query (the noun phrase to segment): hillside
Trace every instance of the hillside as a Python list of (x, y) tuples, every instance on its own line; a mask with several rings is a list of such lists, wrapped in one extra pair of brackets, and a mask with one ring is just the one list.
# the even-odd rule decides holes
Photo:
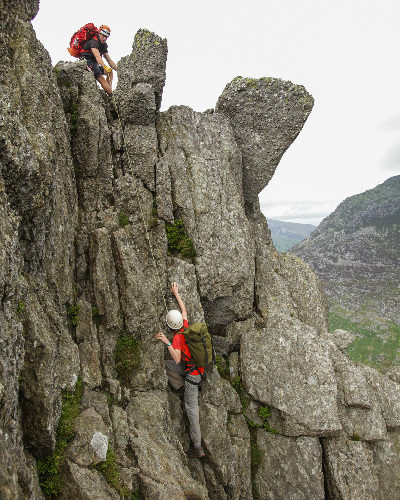
[(400, 359), (398, 348), (400, 344), (400, 290), (399, 286), (400, 266), (400, 176), (394, 176), (372, 189), (344, 200), (331, 215), (327, 217), (307, 239), (293, 247), (290, 251), (311, 265), (320, 278), (329, 297), (332, 327), (345, 327), (361, 335), (349, 349), (356, 361), (363, 361), (384, 369), (398, 363)]
[(276, 220), (267, 218), (268, 225), (271, 231), (271, 235), (274, 246), (280, 252), (286, 251), (307, 237), (312, 231), (316, 229), (316, 226), (309, 224), (294, 223), (290, 222)]

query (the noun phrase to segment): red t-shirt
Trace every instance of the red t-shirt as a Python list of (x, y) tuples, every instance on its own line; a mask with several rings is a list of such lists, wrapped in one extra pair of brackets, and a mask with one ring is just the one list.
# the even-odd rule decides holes
[[(195, 365), (190, 364), (191, 355), (184, 336), (181, 332), (184, 332), (189, 326), (187, 319), (183, 319), (183, 326), (178, 333), (174, 335), (173, 341), (172, 343), (172, 347), (181, 351), (185, 355), (182, 355), (182, 359), (186, 361), (186, 371), (190, 370), (190, 368)], [(204, 367), (199, 367), (198, 366), (199, 370), (194, 370), (190, 375), (200, 375), (199, 371), (203, 373), (204, 371)]]

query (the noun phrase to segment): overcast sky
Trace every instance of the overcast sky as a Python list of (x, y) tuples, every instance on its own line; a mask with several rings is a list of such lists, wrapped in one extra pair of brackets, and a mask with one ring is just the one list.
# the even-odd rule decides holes
[(262, 0), (220, 0), (193, 2), (177, 0), (154, 0), (150, 2), (108, 1), (85, 2), (76, 5), (54, 0), (40, 0), (40, 11), (33, 22), (38, 38), (48, 50), (54, 65), (60, 60), (73, 60), (66, 50), (72, 33), (88, 22), (110, 25), (109, 52), (114, 62), (130, 53), (134, 35), (139, 28), (147, 28), (168, 40), (167, 80), (163, 96), (162, 111), (175, 104), (185, 104), (197, 111), (203, 111), (214, 106), (225, 85), (238, 75), (257, 78), (264, 76), (282, 78), (305, 86), (315, 99), (314, 109), (299, 136), (283, 157), (271, 182), (260, 195), (262, 210), (267, 217), (288, 221), (317, 224), (345, 198), (374, 187), (390, 177), (400, 173), (400, 4), (399, 0)]

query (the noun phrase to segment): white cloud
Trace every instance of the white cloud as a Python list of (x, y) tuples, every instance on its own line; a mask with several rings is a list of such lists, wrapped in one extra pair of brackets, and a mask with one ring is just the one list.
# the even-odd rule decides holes
[(294, 222), (318, 225), (324, 218), (334, 211), (340, 201), (335, 200), (333, 201), (313, 201), (309, 202), (299, 201), (286, 201), (264, 202), (261, 203), (261, 212), (268, 218), (290, 222)]
[(399, 173), (400, 171), (400, 143), (397, 143), (388, 150), (384, 156), (381, 165), (383, 170), (388, 171)]

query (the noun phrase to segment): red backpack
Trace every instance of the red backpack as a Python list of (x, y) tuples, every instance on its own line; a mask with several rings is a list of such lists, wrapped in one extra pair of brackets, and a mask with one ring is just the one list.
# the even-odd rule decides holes
[(72, 36), (70, 42), (70, 47), (66, 50), (74, 57), (79, 58), (82, 52), (84, 43), (89, 40), (97, 36), (99, 32), (96, 26), (92, 23), (88, 23), (82, 27), (76, 32)]

